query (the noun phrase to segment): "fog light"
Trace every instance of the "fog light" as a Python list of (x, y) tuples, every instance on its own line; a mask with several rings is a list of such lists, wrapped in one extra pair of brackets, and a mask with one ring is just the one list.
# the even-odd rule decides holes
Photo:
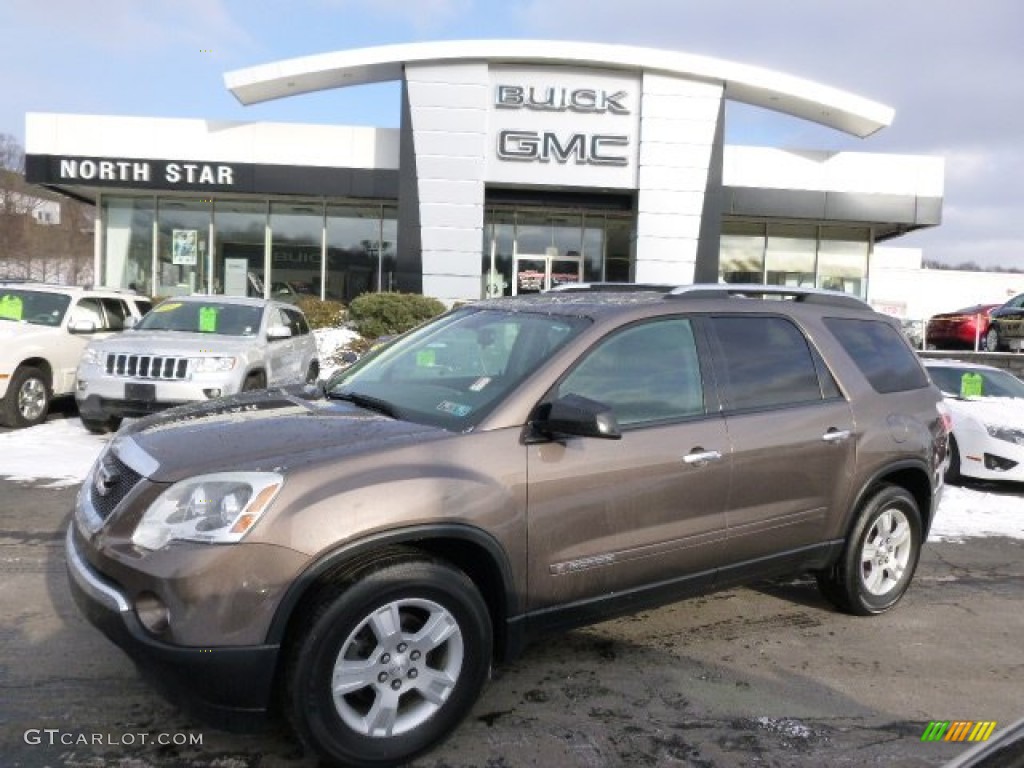
[(135, 600), (135, 610), (138, 617), (143, 626), (152, 633), (157, 634), (164, 632), (169, 626), (169, 610), (159, 597), (150, 592), (143, 592)]
[(1019, 463), (1005, 458), (986, 453), (984, 456), (984, 465), (986, 469), (993, 471), (1007, 471), (1013, 469)]
[(209, 398), (219, 398), (222, 394), (222, 389), (218, 388), (203, 389), (204, 394)]

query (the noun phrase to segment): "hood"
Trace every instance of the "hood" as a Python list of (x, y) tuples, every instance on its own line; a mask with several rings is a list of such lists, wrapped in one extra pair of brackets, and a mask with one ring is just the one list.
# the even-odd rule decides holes
[(16, 339), (20, 341), (42, 339), (65, 333), (60, 326), (46, 326), (14, 321), (0, 320), (0, 342), (10, 339)]
[[(442, 438), (451, 434), (439, 428), (393, 419), (346, 402), (326, 399), (315, 387), (294, 387), (241, 394), (201, 404), (178, 407), (126, 425), (114, 439), (112, 448), (155, 482), (172, 482), (201, 473), (235, 470), (286, 470), (291, 466), (308, 462), (311, 455), (323, 459), (372, 452), (384, 446)], [(140, 448), (150, 459), (132, 463), (130, 455)]]
[(964, 399), (947, 397), (946, 401), (955, 413), (970, 417), (987, 424), (993, 424), (1010, 428), (1024, 429), (1024, 398), (994, 397), (985, 397)]
[(146, 331), (133, 330), (115, 334), (106, 339), (96, 342), (96, 347), (106, 353), (141, 354), (153, 354), (167, 356), (194, 357), (200, 354), (215, 354), (220, 353), (232, 355), (258, 341), (256, 336), (231, 336), (203, 333), (193, 333), (169, 331)]

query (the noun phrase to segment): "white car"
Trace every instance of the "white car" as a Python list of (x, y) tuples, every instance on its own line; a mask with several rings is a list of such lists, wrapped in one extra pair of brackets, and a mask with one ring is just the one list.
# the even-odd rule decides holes
[(151, 303), (148, 298), (114, 290), (89, 289), (75, 286), (58, 286), (40, 283), (0, 283), (0, 425), (16, 428), (28, 427), (44, 422), (52, 397), (73, 394), (76, 370), (82, 353), (90, 339), (105, 337), (132, 324), (150, 309)]
[(177, 405), (207, 400), (248, 390), (315, 382), (320, 374), (316, 342), (303, 313), (293, 305), (253, 298), (208, 295), (171, 298), (159, 303), (136, 327), (89, 345), (81, 359), (75, 395), (82, 424), (92, 432), (100, 433), (117, 429), (123, 417), (139, 417)]
[(957, 361), (925, 360), (925, 365), (934, 383), (942, 390), (952, 416), (951, 450), (947, 479), (953, 483), (962, 476), (987, 480), (1024, 481), (1024, 381), (999, 368)]

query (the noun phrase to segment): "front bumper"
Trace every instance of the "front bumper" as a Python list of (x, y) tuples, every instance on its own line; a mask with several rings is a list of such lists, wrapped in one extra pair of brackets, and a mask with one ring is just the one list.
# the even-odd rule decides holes
[(213, 725), (232, 730), (248, 730), (259, 727), (266, 721), (272, 700), (275, 672), (280, 649), (279, 644), (238, 647), (182, 647), (156, 640), (144, 629), (128, 599), (118, 585), (96, 572), (80, 552), (75, 523), (71, 522), (66, 541), (67, 564), (72, 595), (85, 616), (139, 665), (142, 672), (170, 699)]
[(100, 370), (98, 366), (84, 364), (79, 367), (75, 396), (79, 409), (86, 417), (101, 420), (111, 417), (139, 417), (158, 412), (177, 405), (204, 401), (236, 393), (241, 389), (241, 382), (236, 372), (197, 374), (182, 380), (139, 379), (110, 376)]

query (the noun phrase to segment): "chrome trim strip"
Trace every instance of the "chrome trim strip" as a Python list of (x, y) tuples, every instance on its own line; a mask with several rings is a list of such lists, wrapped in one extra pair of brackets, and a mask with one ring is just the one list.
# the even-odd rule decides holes
[(149, 479), (157, 472), (160, 466), (159, 462), (138, 445), (131, 437), (115, 437), (111, 444), (111, 449), (121, 461), (143, 477)]
[(121, 613), (129, 612), (132, 608), (122, 593), (104, 581), (81, 556), (78, 552), (74, 540), (74, 522), (69, 526), (66, 541), (66, 556), (69, 574), (78, 586), (87, 594), (95, 600)]

